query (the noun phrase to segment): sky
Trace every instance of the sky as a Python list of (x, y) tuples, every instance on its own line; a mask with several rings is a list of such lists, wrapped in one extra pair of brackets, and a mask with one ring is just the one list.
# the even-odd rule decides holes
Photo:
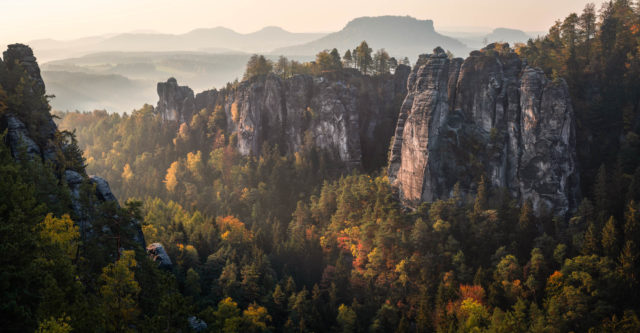
[(4, 0), (0, 0), (0, 42), (27, 42), (34, 39), (49, 38), (64, 40), (95, 35), (136, 31), (152, 31), (177, 34), (187, 32), (193, 29), (223, 26), (245, 34), (267, 26), (278, 26), (293, 32), (330, 32), (339, 30), (351, 19), (363, 16), (396, 15), (408, 15), (421, 19), (433, 19), (437, 30), (468, 30), (501, 27), (515, 28), (527, 31), (545, 31), (557, 20), (572, 12), (580, 12), (587, 2), (594, 2), (599, 7), (603, 0), (376, 0), (208, 0)]

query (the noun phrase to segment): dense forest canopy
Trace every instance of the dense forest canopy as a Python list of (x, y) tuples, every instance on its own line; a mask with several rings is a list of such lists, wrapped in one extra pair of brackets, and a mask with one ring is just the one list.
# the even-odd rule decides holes
[[(536, 216), (528, 202), (521, 206), (502, 188), (493, 188), (480, 179), (475, 196), (455, 192), (450, 200), (422, 204), (415, 210), (404, 209), (395, 198), (383, 169), (345, 171), (344, 165), (331, 154), (306, 141), (296, 154), (282, 154), (276, 145), (264, 147), (258, 156), (239, 154), (236, 134), (228, 130), (225, 111), (218, 107), (199, 111), (188, 124), (164, 120), (148, 104), (130, 114), (109, 114), (105, 111), (57, 113), (60, 129), (67, 129), (67, 160), (71, 168), (106, 177), (124, 206), (105, 203), (98, 207), (98, 225), (115, 232), (121, 226), (107, 216), (139, 220), (147, 243), (162, 243), (174, 265), (160, 270), (139, 245), (131, 244), (115, 249), (111, 232), (87, 239), (73, 222), (78, 217), (65, 202), (52, 203), (44, 187), (66, 198), (70, 191), (54, 165), (12, 157), (8, 147), (0, 144), (0, 215), (2, 219), (2, 297), (3, 327), (9, 331), (101, 331), (319, 332), (330, 331), (353, 332), (586, 332), (639, 332), (640, 224), (640, 81), (640, 8), (634, 1), (608, 1), (599, 11), (592, 5), (554, 25), (545, 36), (516, 47), (518, 54), (550, 75), (567, 79), (577, 118), (579, 158), (582, 170), (582, 203), (571, 217)], [(356, 69), (364, 75), (386, 75), (399, 63), (382, 50), (374, 53), (365, 42), (341, 55), (336, 49), (319, 52), (315, 62), (301, 64), (282, 58), (274, 64), (257, 54), (248, 61), (245, 80), (256, 80), (272, 72), (285, 78), (301, 73), (341, 80), (341, 72)], [(27, 105), (44, 103), (44, 91), (25, 96), (19, 68), (10, 73), (0, 66), (0, 100), (0, 113)], [(39, 121), (26, 111), (22, 117), (37, 138)], [(77, 155), (77, 146), (84, 150), (84, 160)], [(237, 89), (231, 83), (220, 91)]]

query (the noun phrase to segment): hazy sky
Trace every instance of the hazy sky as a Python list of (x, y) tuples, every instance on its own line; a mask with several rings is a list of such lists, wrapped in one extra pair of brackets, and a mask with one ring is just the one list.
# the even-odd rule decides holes
[(421, 19), (434, 19), (436, 29), (443, 30), (453, 27), (508, 27), (531, 31), (546, 31), (553, 22), (574, 11), (580, 11), (587, 2), (594, 2), (599, 6), (604, 0), (589, 1), (585, 0), (318, 0), (312, 1), (298, 0), (77, 0), (0, 0), (0, 42), (26, 41), (42, 38), (70, 39), (84, 36), (141, 30), (151, 30), (166, 33), (183, 33), (195, 28), (224, 26), (240, 32), (251, 32), (270, 25), (280, 26), (292, 32), (326, 32), (339, 30), (351, 19), (361, 16), (396, 15), (408, 15)]

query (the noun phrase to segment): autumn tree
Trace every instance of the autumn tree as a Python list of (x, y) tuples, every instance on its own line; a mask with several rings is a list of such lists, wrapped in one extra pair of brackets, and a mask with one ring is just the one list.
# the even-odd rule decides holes
[(124, 251), (119, 260), (106, 266), (100, 276), (100, 292), (102, 304), (108, 329), (112, 331), (123, 332), (132, 332), (131, 324), (135, 323), (140, 312), (137, 303), (137, 298), (140, 291), (140, 287), (134, 276), (134, 270), (137, 265), (133, 251)]
[(247, 63), (245, 73), (242, 80), (252, 79), (250, 78), (261, 75), (265, 75), (271, 72), (273, 68), (273, 65), (271, 61), (267, 59), (262, 55), (253, 54), (250, 58)]
[(389, 73), (390, 69), (390, 57), (388, 53), (384, 49), (380, 49), (374, 54), (373, 59), (373, 65), (374, 73), (380, 75)]
[(372, 50), (365, 41), (362, 41), (360, 45), (355, 49), (355, 56), (356, 66), (359, 70), (365, 74), (368, 74), (372, 64), (373, 60), (371, 56)]

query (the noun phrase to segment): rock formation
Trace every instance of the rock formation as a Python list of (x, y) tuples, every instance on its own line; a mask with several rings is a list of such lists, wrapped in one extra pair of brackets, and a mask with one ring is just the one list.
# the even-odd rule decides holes
[[(25, 84), (24, 98), (26, 102), (19, 104), (22, 109), (14, 110), (10, 105), (0, 118), (0, 131), (7, 130), (6, 141), (14, 158), (19, 160), (23, 155), (30, 160), (42, 163), (48, 162), (58, 167), (62, 167), (61, 163), (57, 160), (56, 149), (66, 150), (65, 143), (55, 143), (57, 128), (49, 111), (49, 107), (44, 98), (45, 86), (40, 74), (40, 70), (32, 51), (28, 46), (20, 44), (11, 44), (3, 54), (4, 60), (0, 60), (0, 69), (15, 70), (21, 71), (17, 66), (21, 67), (32, 84)], [(81, 189), (83, 184), (95, 185), (95, 196), (98, 200), (97, 204), (109, 201), (117, 202), (106, 181), (99, 177), (86, 175), (70, 169), (62, 170), (60, 182), (66, 184), (70, 192), (71, 206), (69, 210), (73, 213), (74, 221), (78, 224), (82, 231), (88, 235), (92, 233), (92, 223), (96, 217), (91, 214), (92, 207), (87, 207), (83, 200), (82, 196), (88, 194)], [(145, 242), (139, 221), (132, 221), (134, 231), (133, 240), (143, 246)], [(0, 70), (0, 83), (6, 82), (6, 77), (1, 77), (4, 71)], [(24, 119), (37, 121), (37, 123), (27, 123)]]
[(561, 79), (549, 80), (541, 70), (529, 67), (505, 44), (493, 44), (480, 51), (473, 51), (468, 59), (449, 59), (441, 48), (434, 49), (434, 54), (422, 56), (410, 75), (408, 81), (408, 93), (401, 107), (389, 162), (389, 179), (404, 204), (413, 208), (419, 203), (449, 198), (453, 193), (454, 186), (458, 183), (462, 192), (473, 193), (482, 176), (491, 187), (506, 189), (521, 202), (530, 201), (536, 214), (549, 213), (563, 216), (575, 208), (579, 191), (578, 172), (576, 164), (574, 116), (566, 82)]
[[(272, 74), (258, 77), (242, 82), (232, 89), (205, 91), (196, 95), (195, 102), (191, 90), (187, 87), (178, 86), (174, 79), (158, 84), (159, 101), (157, 111), (166, 119), (189, 123), (191, 115), (204, 108), (212, 109), (219, 105), (226, 112), (227, 132), (237, 134), (237, 144), (240, 153), (246, 155), (259, 153), (263, 143), (277, 144), (286, 153), (296, 152), (309, 140), (317, 147), (334, 153), (340, 160), (353, 167), (361, 166), (364, 160), (376, 154), (385, 157), (386, 151), (380, 150), (380, 140), (390, 140), (398, 106), (406, 93), (406, 80), (410, 71), (409, 67), (400, 64), (393, 75), (374, 77), (364, 76), (353, 70), (344, 70), (340, 77), (331, 79), (306, 75), (296, 75), (286, 80)], [(385, 125), (391, 130), (383, 134)]]
[(176, 120), (180, 122), (188, 122), (196, 111), (194, 101), (194, 93), (189, 87), (179, 86), (175, 78), (170, 78), (165, 82), (159, 82), (157, 85), (157, 91), (159, 96), (159, 100), (156, 108), (156, 112), (160, 113), (165, 120)]
[(151, 243), (146, 249), (149, 256), (153, 261), (157, 263), (159, 267), (168, 269), (172, 268), (172, 262), (169, 256), (166, 252), (162, 244), (160, 243)]

